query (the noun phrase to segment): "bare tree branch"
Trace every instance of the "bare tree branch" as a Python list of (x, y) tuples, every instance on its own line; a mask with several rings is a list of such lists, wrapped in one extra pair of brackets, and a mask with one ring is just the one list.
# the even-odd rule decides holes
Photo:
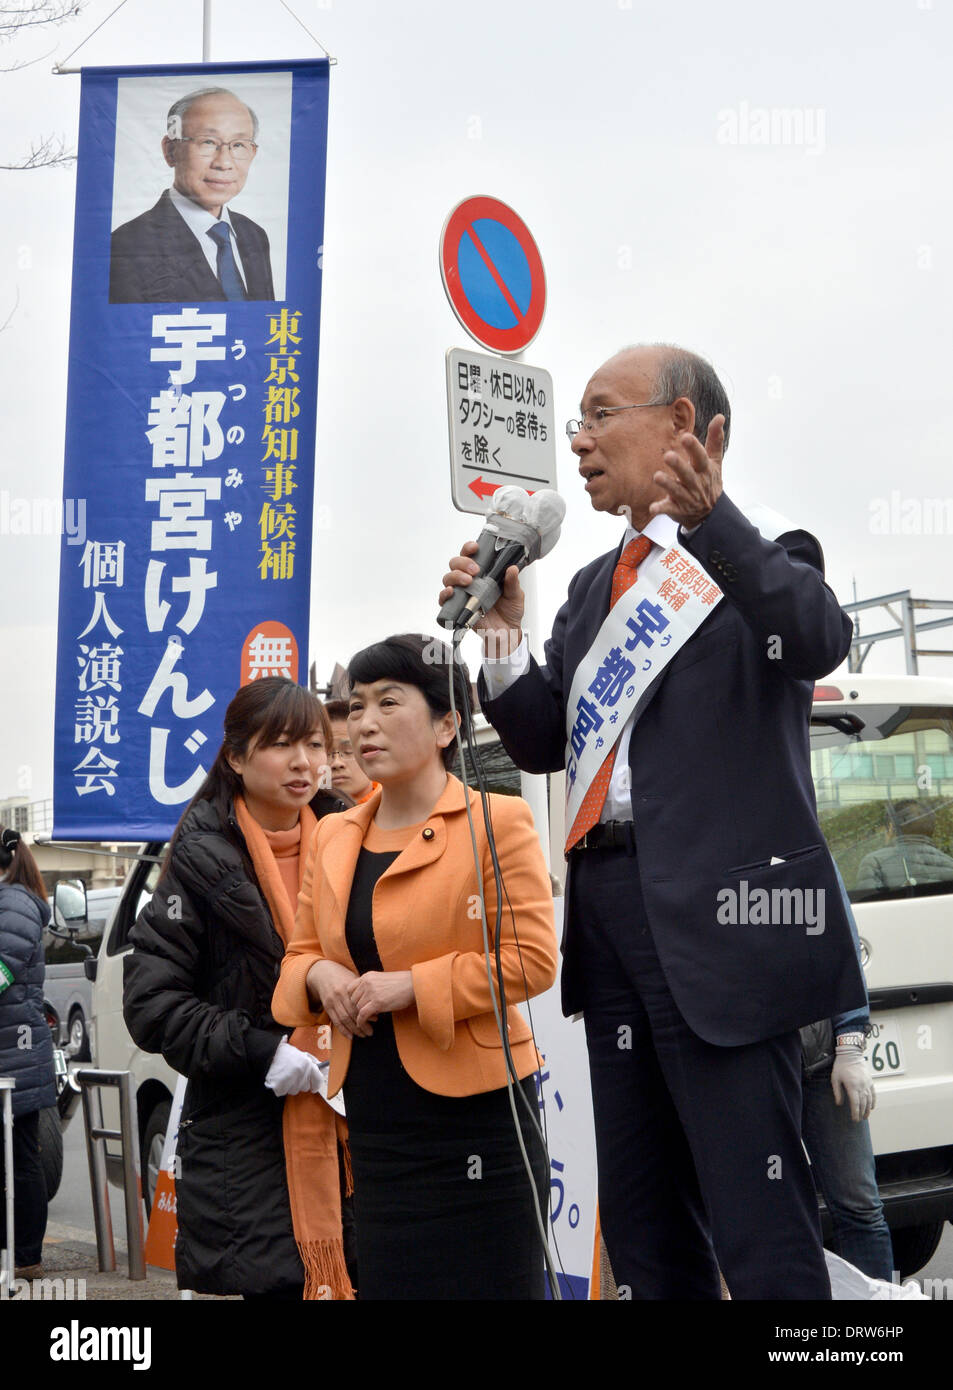
[(0, 41), (8, 41), (27, 29), (61, 24), (78, 16), (83, 8), (82, 0), (61, 0), (57, 3), (52, 3), (48, 0), (37, 0), (27, 6), (0, 4)]
[(41, 168), (57, 168), (66, 167), (75, 162), (76, 154), (68, 149), (62, 136), (47, 135), (32, 143), (29, 155), (16, 164), (0, 164), (0, 170), (19, 171)]
[[(20, 3), (0, 3), (0, 46), (14, 41), (19, 37), (27, 38), (33, 29), (56, 27), (76, 18), (85, 7), (85, 0), (20, 0)], [(15, 171), (66, 167), (75, 162), (75, 154), (68, 149), (62, 136), (45, 135), (34, 140), (31, 145), (30, 153), (15, 163), (0, 163), (0, 170)], [(16, 59), (8, 66), (0, 66), (0, 73), (14, 72), (48, 58), (50, 53), (46, 52), (35, 58)]]
[(0, 66), (0, 72), (14, 72), (48, 59), (56, 49), (47, 51), (35, 58), (23, 60), (17, 60), (10, 65)]
[(14, 304), (0, 328), (0, 333), (6, 330), (13, 318), (18, 307), (20, 294), (17, 286)]

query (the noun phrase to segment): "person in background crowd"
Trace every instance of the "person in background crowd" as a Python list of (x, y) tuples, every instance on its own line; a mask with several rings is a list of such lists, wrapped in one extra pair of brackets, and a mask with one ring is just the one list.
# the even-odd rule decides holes
[[(802, 1092), (802, 1135), (817, 1182), (832, 1218), (834, 1251), (870, 1277), (893, 1282), (895, 1276), (891, 1239), (878, 1189), (868, 1118), (876, 1102), (874, 1083), (864, 1053), (870, 1027), (869, 1004), (801, 1029), (803, 1075)], [(838, 869), (838, 877), (859, 960), (860, 944), (851, 904)]]
[(308, 690), (285, 678), (263, 678), (240, 688), (225, 712), (225, 738), (209, 773), (177, 825), (156, 890), (130, 933), (134, 949), (125, 962), (124, 1013), (130, 1034), (145, 1051), (158, 1052), (189, 1081), (178, 1138), (176, 1273), (180, 1287), (204, 1292), (287, 1299), (352, 1296), (343, 1241), (338, 1147), (344, 1131), (325, 1100), (326, 1082), (315, 1028), (297, 1029), (290, 1039), (271, 1015), (270, 1002), (281, 959), (293, 927), (295, 902), (309, 848), (320, 821), (347, 804), (326, 791), (330, 729), (322, 705)]
[(867, 855), (859, 865), (856, 886), (858, 892), (881, 893), (899, 890), (919, 884), (946, 882), (953, 884), (953, 859), (933, 843), (936, 827), (936, 817), (933, 808), (914, 799), (886, 803), (884, 808), (887, 845)]
[[(42, 1275), (42, 1246), (47, 1224), (48, 1204), (38, 1136), (40, 1110), (56, 1104), (52, 1037), (45, 1017), (43, 994), (45, 965), (42, 935), (51, 918), (45, 885), (30, 850), (15, 830), (0, 828), (0, 1067), (0, 1074), (16, 1081), (12, 1096), (15, 1246), (14, 1259), (16, 1277), (31, 1279)], [(5, 1171), (3, 1146), (0, 1142), (0, 1248), (6, 1248), (6, 1211), (3, 1199)]]
[(356, 758), (348, 731), (347, 722), (349, 711), (348, 702), (334, 699), (325, 705), (332, 731), (332, 741), (329, 757), (333, 787), (336, 792), (350, 797), (356, 805), (369, 799), (380, 785), (365, 774)]
[[(538, 1241), (533, 1192), (545, 1221), (548, 1176), (544, 1154), (530, 1119), (539, 1115), (534, 1078), (539, 1062), (530, 1029), (515, 1004), (550, 987), (557, 973), (551, 886), (529, 808), (517, 797), (491, 796), (492, 822), (505, 893), (500, 938), (509, 1043), (515, 1068), (514, 1099), (534, 1179), (523, 1168), (507, 1086), (507, 1069), (488, 978), (479, 905), (482, 889), (491, 933), (495, 928), (497, 895), (480, 798), (451, 775), (458, 738), (448, 696), (449, 653), (434, 663), (434, 640), (405, 634), (370, 646), (351, 659), (348, 731), (363, 769), (382, 785), (369, 801), (319, 826), (299, 901), (297, 922), (273, 1003), (275, 1017), (291, 1025), (314, 1025), (325, 1011), (334, 1026), (329, 1094), (343, 1084), (353, 1159), (361, 1298), (378, 1299), (542, 1299), (544, 1262)], [(471, 699), (464, 667), (453, 668), (456, 707), (462, 711)], [(481, 869), (476, 869), (466, 808), (470, 803)]]

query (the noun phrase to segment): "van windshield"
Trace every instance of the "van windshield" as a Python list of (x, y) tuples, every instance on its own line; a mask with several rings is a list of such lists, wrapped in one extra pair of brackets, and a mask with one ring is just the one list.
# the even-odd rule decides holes
[(843, 710), (826, 710), (821, 702), (814, 706), (811, 723), (811, 757), (820, 824), (853, 902), (953, 893), (953, 709), (895, 705), (851, 705), (850, 712), (864, 722), (864, 729), (854, 732), (827, 721), (843, 719)]

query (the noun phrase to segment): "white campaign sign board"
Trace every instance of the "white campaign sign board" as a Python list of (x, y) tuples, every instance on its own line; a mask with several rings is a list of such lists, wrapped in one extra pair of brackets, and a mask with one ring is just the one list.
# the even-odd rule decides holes
[[(532, 1020), (538, 1048), (546, 1061), (541, 1073), (549, 1151), (552, 1219), (550, 1241), (556, 1264), (560, 1282), (564, 1299), (588, 1299), (592, 1267), (597, 1202), (596, 1157), (586, 1043), (583, 1023), (566, 1019), (561, 1012), (559, 982), (543, 996), (531, 1001)], [(563, 897), (554, 899), (556, 936), (562, 939)]]
[(446, 355), (448, 414), (451, 463), (452, 500), (456, 509), (484, 516), (489, 498), (498, 487), (513, 484), (530, 492), (556, 488), (555, 423), (551, 375), (544, 370), (524, 363), (459, 348), (450, 348)]

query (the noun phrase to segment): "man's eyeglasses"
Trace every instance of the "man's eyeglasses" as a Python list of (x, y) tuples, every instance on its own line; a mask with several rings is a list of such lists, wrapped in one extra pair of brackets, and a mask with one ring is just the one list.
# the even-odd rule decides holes
[(566, 433), (571, 443), (582, 429), (589, 433), (595, 433), (608, 415), (626, 410), (652, 407), (671, 404), (673, 402), (647, 402), (615, 407), (597, 407), (591, 412), (586, 412), (581, 420), (573, 419), (569, 420), (566, 425)]
[(343, 759), (353, 759), (355, 755), (352, 745), (349, 743), (335, 744), (330, 751), (330, 758), (339, 757)]
[(209, 137), (200, 138), (196, 137), (181, 137), (176, 137), (180, 142), (194, 143), (202, 157), (210, 159), (218, 156), (222, 149), (227, 150), (233, 159), (240, 163), (249, 161), (257, 148), (257, 143), (246, 140), (219, 141)]

